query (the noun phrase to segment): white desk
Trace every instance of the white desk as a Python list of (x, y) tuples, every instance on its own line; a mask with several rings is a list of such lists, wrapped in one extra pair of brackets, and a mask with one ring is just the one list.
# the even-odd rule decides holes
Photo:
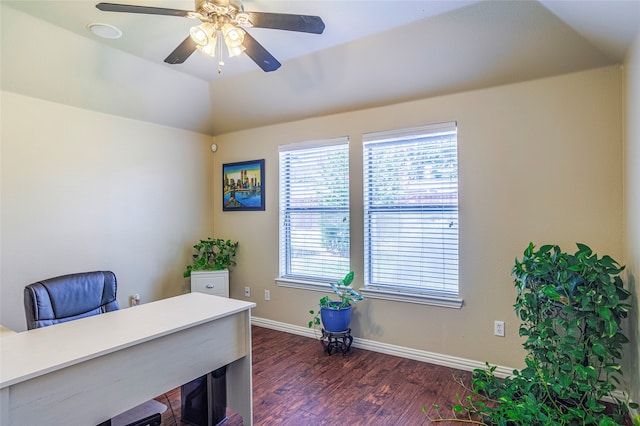
[(5, 335), (14, 334), (16, 333), (12, 330), (8, 328), (1, 325), (0, 326), (0, 335)]
[(250, 310), (256, 304), (197, 293), (179, 296), (87, 318), (19, 333), (0, 332), (0, 426), (61, 425), (96, 425), (132, 407), (227, 364), (227, 405), (242, 416), (245, 425), (252, 425), (251, 343)]

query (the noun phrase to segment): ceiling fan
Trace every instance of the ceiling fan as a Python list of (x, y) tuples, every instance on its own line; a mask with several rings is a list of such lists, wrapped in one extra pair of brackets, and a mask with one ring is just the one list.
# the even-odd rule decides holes
[(218, 56), (218, 73), (221, 73), (222, 59), (222, 42), (226, 45), (230, 57), (236, 56), (244, 52), (265, 72), (274, 71), (281, 66), (280, 62), (272, 55), (244, 29), (253, 27), (321, 34), (326, 26), (319, 16), (256, 12), (245, 12), (242, 3), (238, 0), (195, 0), (195, 11), (111, 3), (99, 3), (95, 6), (102, 11), (174, 16), (196, 19), (201, 21), (200, 25), (192, 27), (189, 36), (171, 52), (164, 62), (171, 64), (183, 63), (196, 49), (211, 56)]

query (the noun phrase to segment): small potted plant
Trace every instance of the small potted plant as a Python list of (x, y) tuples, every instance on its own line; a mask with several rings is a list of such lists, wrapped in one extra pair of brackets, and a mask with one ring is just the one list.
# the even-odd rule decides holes
[(310, 310), (309, 313), (313, 316), (312, 320), (308, 323), (309, 328), (318, 327), (322, 324), (325, 331), (332, 332), (342, 332), (349, 328), (352, 304), (354, 305), (365, 298), (350, 286), (354, 277), (354, 272), (351, 271), (341, 280), (335, 283), (330, 283), (334, 293), (339, 296), (339, 300), (333, 300), (328, 296), (322, 297), (319, 302), (320, 310)]
[(185, 278), (190, 277), (192, 272), (197, 271), (208, 271), (223, 270), (235, 265), (235, 257), (239, 243), (228, 240), (220, 239), (213, 239), (209, 237), (205, 240), (200, 240), (199, 243), (193, 246), (196, 252), (193, 256), (193, 264), (187, 266), (183, 274)]

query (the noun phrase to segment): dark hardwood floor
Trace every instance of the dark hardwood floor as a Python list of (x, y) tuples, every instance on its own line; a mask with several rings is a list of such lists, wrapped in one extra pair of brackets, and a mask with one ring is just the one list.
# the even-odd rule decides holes
[[(463, 390), (453, 379), (460, 374), (468, 381), (470, 373), (398, 357), (378, 353), (352, 347), (345, 357), (340, 353), (328, 356), (318, 340), (254, 326), (252, 330), (253, 350), (253, 405), (255, 425), (281, 425), (296, 426), (319, 425), (425, 425), (432, 424), (422, 411), (424, 405), (435, 418), (434, 403), (440, 405), (442, 414), (449, 414), (451, 405), (456, 402), (456, 394), (463, 394)], [(171, 391), (156, 399), (171, 407), (163, 415), (163, 426), (188, 424), (180, 421), (180, 388)], [(242, 418), (228, 410), (228, 418), (224, 426), (242, 426)], [(438, 422), (444, 426), (454, 425), (449, 422)]]

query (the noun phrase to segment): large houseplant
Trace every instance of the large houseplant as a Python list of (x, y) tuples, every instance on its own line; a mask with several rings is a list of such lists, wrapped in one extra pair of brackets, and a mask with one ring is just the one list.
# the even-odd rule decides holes
[(354, 272), (350, 271), (343, 279), (331, 284), (332, 290), (339, 298), (339, 300), (332, 300), (328, 295), (321, 298), (319, 302), (320, 310), (310, 310), (309, 312), (313, 317), (308, 324), (309, 328), (318, 327), (322, 324), (323, 328), (329, 332), (341, 332), (348, 329), (350, 322), (352, 306), (365, 298), (350, 286), (354, 277)]
[[(487, 364), (487, 368), (475, 370), (467, 398), (454, 406), (454, 417), (461, 421), (490, 425), (596, 425), (601, 426), (623, 424), (629, 405), (637, 409), (637, 404), (629, 404), (614, 393), (622, 378), (621, 364), (622, 348), (628, 341), (621, 328), (621, 322), (627, 315), (632, 306), (624, 302), (630, 295), (619, 276), (624, 268), (609, 256), (598, 257), (587, 245), (577, 243), (578, 251), (574, 254), (565, 253), (556, 245), (544, 245), (537, 250), (531, 242), (524, 251), (522, 260), (516, 259), (512, 272), (517, 293), (515, 311), (521, 321), (518, 334), (526, 339), (523, 344), (527, 352), (524, 369), (514, 371), (514, 376), (500, 380), (494, 376), (495, 368)], [(616, 403), (608, 406), (602, 402), (606, 399)]]
[(226, 269), (236, 264), (235, 259), (239, 243), (228, 240), (220, 239), (213, 239), (210, 237), (205, 240), (201, 240), (193, 247), (196, 252), (192, 255), (193, 259), (193, 264), (187, 266), (183, 274), (185, 278), (189, 277), (193, 271), (209, 271)]

